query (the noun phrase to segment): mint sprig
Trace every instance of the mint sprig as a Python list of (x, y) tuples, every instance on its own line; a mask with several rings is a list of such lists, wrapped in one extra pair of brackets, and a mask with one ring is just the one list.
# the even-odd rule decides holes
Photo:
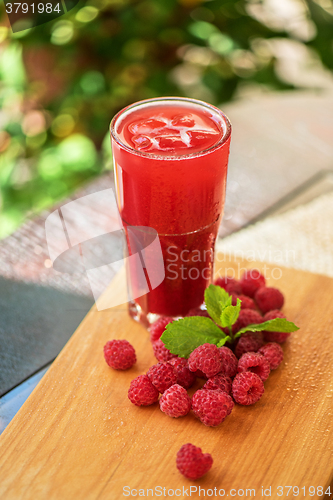
[(234, 338), (238, 338), (244, 333), (248, 331), (256, 332), (257, 331), (264, 331), (277, 332), (290, 333), (298, 330), (299, 328), (292, 322), (288, 321), (284, 318), (277, 318), (258, 324), (248, 325), (237, 332), (234, 336)]
[(232, 297), (222, 288), (211, 284), (205, 291), (205, 303), (208, 313), (215, 322), (221, 327), (229, 329), (230, 335), (232, 335), (231, 329), (234, 323), (237, 321), (241, 307), (241, 300), (237, 299), (237, 306), (232, 306)]
[(216, 345), (222, 342), (221, 346), (230, 339), (210, 318), (193, 316), (191, 317), (186, 317), (173, 322), (167, 325), (166, 329), (163, 333), (161, 339), (172, 354), (177, 354), (178, 356), (187, 358), (194, 349), (205, 343), (215, 344)]
[[(244, 327), (235, 334), (232, 333), (232, 327), (237, 321), (241, 308), (241, 300), (237, 297), (237, 305), (232, 307), (232, 298), (225, 290), (218, 286), (210, 285), (205, 292), (205, 303), (208, 313), (212, 319), (206, 317), (198, 316), (186, 317), (168, 324), (161, 337), (162, 341), (170, 352), (184, 358), (188, 358), (192, 351), (196, 348), (205, 343), (215, 344), (219, 347), (223, 346), (226, 342), (232, 343), (244, 333), (250, 331), (269, 331), (290, 333), (299, 329), (294, 323), (288, 321), (284, 318), (278, 318), (270, 320), (260, 324), (254, 324)], [(226, 335), (219, 326), (223, 328), (228, 328), (230, 334)]]
[(234, 325), (238, 318), (241, 308), (241, 301), (238, 297), (237, 299), (237, 304), (238, 305), (234, 306), (231, 305), (224, 308), (221, 315), (221, 323), (222, 327), (228, 327), (231, 335), (232, 335), (232, 326)]
[(221, 316), (224, 309), (232, 304), (232, 298), (223, 288), (214, 285), (210, 285), (205, 291), (204, 298), (207, 311), (210, 316), (218, 325), (222, 326), (221, 320)]

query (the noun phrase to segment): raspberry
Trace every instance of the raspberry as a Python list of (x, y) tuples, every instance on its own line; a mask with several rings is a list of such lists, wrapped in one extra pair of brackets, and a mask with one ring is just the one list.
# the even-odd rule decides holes
[(176, 357), (176, 355), (172, 354), (165, 346), (161, 339), (160, 338), (153, 342), (152, 345), (154, 353), (154, 354), (157, 360), (161, 362), (171, 360), (171, 359)]
[(259, 324), (263, 322), (263, 317), (256, 311), (252, 309), (241, 309), (239, 316), (236, 322), (233, 326), (232, 328), (232, 332), (235, 333), (241, 329), (251, 324)]
[(226, 276), (227, 277), (221, 277), (215, 280), (214, 284), (223, 288), (230, 294), (234, 293), (237, 294), (241, 294), (242, 292), (241, 286), (239, 282), (239, 281), (234, 278)]
[(210, 317), (207, 311), (200, 308), (193, 308), (195, 309), (191, 309), (186, 315), (186, 317), (195, 316), (197, 316)]
[(189, 368), (193, 373), (197, 370), (201, 370), (207, 377), (211, 377), (215, 375), (221, 371), (222, 367), (222, 363), (220, 359), (218, 348), (213, 344), (206, 343), (196, 348), (190, 355), (189, 358)]
[(222, 364), (222, 366), (221, 373), (228, 377), (232, 377), (231, 378), (235, 376), (237, 372), (238, 361), (235, 355), (232, 351), (232, 350), (225, 346), (221, 346), (223, 347), (218, 348), (220, 357)]
[[(265, 341), (270, 342), (274, 342), (281, 343), (285, 342), (290, 335), (290, 333), (276, 332), (263, 331), (264, 339)], [(277, 310), (267, 312), (264, 317), (264, 321), (268, 321), (272, 319), (279, 318), (285, 318), (285, 316), (281, 311)]]
[(279, 310), (273, 310), (268, 312), (264, 315), (263, 320), (264, 322), (268, 321), (272, 319), (281, 318), (286, 318), (285, 314)]
[(197, 479), (201, 477), (209, 471), (212, 466), (213, 462), (212, 456), (209, 453), (203, 454), (201, 448), (195, 446), (189, 443), (181, 447), (177, 454), (176, 463), (178, 470), (186, 477), (190, 479)]
[(151, 324), (150, 328), (149, 326), (150, 338), (151, 342), (154, 342), (160, 338), (168, 324), (174, 321), (173, 318), (169, 317), (160, 317), (158, 320)]
[(244, 353), (249, 352), (256, 352), (262, 347), (264, 343), (263, 338), (263, 334), (260, 332), (246, 332), (241, 335), (235, 349), (236, 358), (240, 358)]
[(256, 374), (251, 372), (245, 372), (237, 374), (233, 381), (232, 388), (232, 392), (234, 400), (238, 403), (244, 405), (250, 405), (256, 403), (260, 399), (264, 392), (264, 386), (263, 382), (260, 377)]
[(263, 313), (264, 314), (272, 310), (277, 310), (281, 309), (284, 303), (284, 297), (282, 293), (276, 288), (270, 287), (262, 287), (256, 292), (255, 296), (255, 300), (258, 306)]
[(239, 329), (243, 328), (251, 324), (259, 324), (263, 322), (263, 318), (258, 312), (251, 309), (242, 309), (240, 312), (237, 322), (239, 327)]
[(242, 293), (250, 297), (254, 297), (255, 294), (258, 289), (264, 286), (266, 281), (264, 276), (256, 269), (252, 269), (250, 270), (246, 270), (242, 276), (240, 282), (242, 289)]
[(262, 355), (258, 353), (250, 352), (246, 352), (240, 359), (238, 363), (238, 373), (247, 372), (251, 372), (257, 374), (261, 379), (263, 381), (267, 380), (270, 372), (270, 365), (268, 360)]
[(196, 375), (189, 370), (188, 364), (188, 360), (184, 358), (177, 357), (170, 360), (169, 363), (172, 365), (177, 376), (177, 383), (186, 389), (189, 389), (194, 383), (196, 379)]
[(237, 280), (234, 278), (229, 276), (225, 276), (223, 277), (219, 277), (214, 281), (214, 285), (216, 286), (220, 286), (220, 287), (225, 289), (226, 286), (229, 285), (237, 283)]
[(177, 376), (174, 370), (172, 365), (168, 362), (161, 362), (157, 364), (150, 367), (147, 373), (147, 375), (151, 382), (158, 391), (163, 394), (166, 390), (177, 382)]
[(210, 390), (220, 390), (230, 395), (231, 393), (232, 382), (231, 378), (226, 376), (221, 373), (219, 373), (213, 377), (209, 378), (207, 382), (204, 384), (203, 389)]
[(207, 380), (209, 378), (200, 370), (196, 370), (194, 373), (194, 375), (197, 377), (195, 378), (199, 378)]
[(191, 400), (187, 393), (185, 388), (181, 387), (179, 384), (175, 384), (168, 388), (161, 397), (159, 402), (161, 411), (168, 415), (168, 416), (176, 418), (187, 415), (191, 409)]
[(273, 370), (277, 368), (282, 361), (283, 359), (283, 351), (280, 345), (272, 342), (273, 343), (268, 343), (264, 346), (259, 349), (258, 353), (259, 353), (265, 357), (268, 361), (270, 365), (270, 369)]
[(255, 302), (249, 297), (245, 295), (237, 295), (233, 293), (232, 296), (232, 305), (235, 306), (237, 305), (237, 299), (238, 297), (241, 301), (241, 309), (254, 309), (255, 311), (256, 307)]
[(229, 294), (233, 294), (233, 293), (238, 295), (242, 293), (242, 288), (240, 282), (236, 280), (232, 281), (234, 282), (228, 282), (230, 283), (226, 284), (225, 289)]
[(140, 375), (131, 381), (130, 387), (128, 393), (128, 397), (132, 403), (138, 406), (148, 406), (154, 403), (158, 400), (159, 395), (159, 391), (154, 387), (147, 375)]
[(230, 395), (220, 390), (212, 390), (200, 389), (194, 393), (192, 400), (192, 408), (194, 413), (200, 420), (203, 423), (207, 426), (211, 426), (215, 427), (225, 420), (225, 419), (231, 412), (234, 405), (233, 401)]
[(108, 365), (114, 369), (121, 370), (125, 370), (131, 368), (135, 364), (136, 360), (136, 356), (135, 351), (132, 345), (126, 340), (113, 340), (107, 342), (104, 347), (104, 356), (106, 361)]

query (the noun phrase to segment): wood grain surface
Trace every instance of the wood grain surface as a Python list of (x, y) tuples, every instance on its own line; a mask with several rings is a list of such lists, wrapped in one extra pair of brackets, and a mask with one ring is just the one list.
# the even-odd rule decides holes
[[(286, 296), (285, 314), (301, 328), (284, 344), (285, 360), (265, 383), (265, 394), (257, 404), (251, 407), (236, 406), (230, 416), (217, 428), (204, 427), (192, 414), (179, 419), (169, 418), (159, 410), (158, 404), (143, 409), (129, 403), (127, 392), (131, 379), (144, 372), (155, 362), (147, 331), (128, 317), (126, 305), (100, 312), (94, 306), (30, 397), (0, 438), (0, 498), (4, 500), (81, 499), (85, 500), (126, 498), (128, 487), (139, 496), (157, 496), (160, 491), (163, 498), (177, 497), (186, 498), (186, 492), (193, 498), (208, 498), (208, 489), (225, 490), (225, 497), (250, 498), (249, 489), (255, 489), (255, 498), (264, 498), (261, 490), (271, 487), (270, 499), (289, 498), (293, 494), (278, 496), (278, 486), (292, 486), (305, 487), (305, 497), (301, 488), (298, 498), (320, 498), (320, 489), (313, 497), (307, 489), (311, 486), (327, 488), (332, 480), (333, 461), (332, 448), (333, 383), (332, 378), (333, 355), (332, 312), (333, 280), (325, 277), (284, 268), (279, 279), (269, 278), (269, 284), (278, 286)], [(176, 470), (175, 459), (178, 449), (188, 441), (213, 455), (214, 465), (205, 477), (195, 482), (187, 480)], [(102, 349), (106, 341), (115, 338), (127, 338), (136, 349), (138, 362), (132, 369), (125, 372), (117, 372), (108, 367), (103, 359)], [(238, 270), (240, 263), (221, 262), (217, 267), (222, 274), (225, 268)], [(111, 293), (119, 294), (119, 284), (112, 284)], [(207, 492), (199, 496), (199, 486)], [(253, 267), (249, 264), (241, 263), (241, 267)], [(276, 269), (271, 275), (279, 276)]]

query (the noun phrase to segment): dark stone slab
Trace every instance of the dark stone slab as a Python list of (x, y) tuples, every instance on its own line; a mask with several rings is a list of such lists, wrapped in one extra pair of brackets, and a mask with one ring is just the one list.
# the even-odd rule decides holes
[(10, 280), (0, 277), (0, 397), (56, 357), (94, 303), (92, 297), (76, 295), (72, 293), (37, 284), (26, 283)]

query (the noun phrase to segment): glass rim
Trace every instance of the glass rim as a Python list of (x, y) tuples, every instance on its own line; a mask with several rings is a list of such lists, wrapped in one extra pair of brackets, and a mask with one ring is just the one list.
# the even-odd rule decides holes
[[(186, 158), (199, 157), (209, 153), (219, 148), (229, 140), (232, 128), (231, 123), (227, 115), (218, 108), (210, 104), (200, 100), (184, 97), (169, 97), (161, 97), (142, 100), (129, 105), (119, 111), (112, 119), (110, 125), (110, 133), (115, 142), (128, 152), (136, 155), (153, 159), (162, 159), (164, 160), (168, 159), (179, 160)], [(218, 142), (208, 148), (196, 152), (177, 155), (165, 155), (140, 151), (133, 148), (122, 141), (115, 130), (116, 123), (121, 116), (126, 112), (132, 109), (134, 109), (145, 104), (154, 103), (161, 101), (176, 101), (191, 103), (211, 110), (218, 114), (224, 121), (226, 128), (225, 132), (219, 140)]]

